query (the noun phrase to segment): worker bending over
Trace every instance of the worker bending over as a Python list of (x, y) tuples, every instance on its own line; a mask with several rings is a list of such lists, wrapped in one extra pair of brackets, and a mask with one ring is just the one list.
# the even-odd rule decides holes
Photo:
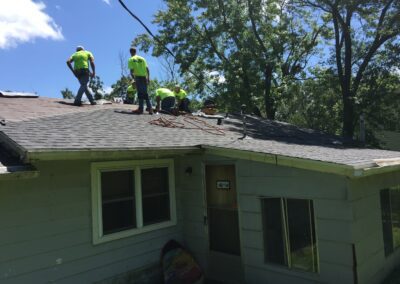
[(179, 110), (179, 111), (183, 111), (189, 113), (190, 113), (189, 105), (190, 103), (189, 99), (187, 97), (187, 93), (178, 85), (177, 84), (174, 88), (173, 92), (176, 98), (177, 102), (177, 106)]
[(128, 87), (126, 91), (126, 96), (125, 103), (130, 104), (134, 104), (135, 96), (136, 92), (136, 85), (134, 81), (132, 81)]
[(172, 113), (174, 113), (175, 100), (175, 96), (173, 92), (170, 89), (166, 88), (160, 88), (156, 90), (156, 103), (157, 101), (156, 109), (157, 113), (161, 110), (165, 112)]
[(144, 102), (145, 100), (149, 114), (153, 114), (152, 106), (149, 98), (147, 88), (150, 81), (150, 74), (148, 66), (146, 61), (143, 57), (136, 55), (136, 48), (132, 47), (131, 46), (130, 51), (131, 56), (128, 61), (128, 67), (133, 80), (135, 81), (139, 104), (139, 108), (133, 111), (133, 113), (138, 114), (143, 114)]
[[(67, 60), (67, 64), (69, 68), (75, 76), (80, 82), (80, 87), (77, 94), (75, 98), (74, 105), (79, 107), (81, 104), (81, 99), (84, 92), (92, 105), (96, 104), (91, 93), (88, 88), (89, 77), (95, 77), (95, 69), (94, 58), (91, 52), (85, 50), (82, 46), (78, 46), (75, 53), (71, 55), (71, 57)], [(88, 62), (89, 60), (92, 72), (89, 71), (89, 66)], [(72, 62), (74, 63), (74, 67), (72, 67)]]

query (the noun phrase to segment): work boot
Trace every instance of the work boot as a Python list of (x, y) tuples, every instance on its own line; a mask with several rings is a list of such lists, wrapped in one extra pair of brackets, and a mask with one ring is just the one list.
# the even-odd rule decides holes
[(152, 115), (154, 114), (153, 109), (149, 109), (148, 112), (151, 116)]
[(89, 104), (93, 105), (97, 105), (97, 102), (94, 101)]
[(137, 109), (135, 110), (133, 110), (132, 113), (135, 114), (143, 114), (143, 110)]

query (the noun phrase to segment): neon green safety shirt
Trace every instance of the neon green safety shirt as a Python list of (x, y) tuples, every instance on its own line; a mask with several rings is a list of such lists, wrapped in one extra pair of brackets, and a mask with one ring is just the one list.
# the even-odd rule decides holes
[(132, 85), (128, 85), (130, 86), (127, 88), (127, 93), (128, 97), (133, 98), (136, 92), (136, 88), (133, 88)]
[(180, 89), (180, 90), (177, 94), (174, 90), (174, 94), (177, 99), (182, 100), (186, 98), (187, 96), (186, 90), (185, 92), (183, 89)]
[(175, 96), (172, 91), (166, 88), (160, 88), (156, 90), (156, 97), (160, 97), (161, 100), (165, 99), (167, 97), (175, 97)]
[(94, 58), (91, 52), (84, 50), (80, 50), (71, 55), (70, 59), (72, 59), (74, 63), (74, 68), (75, 70), (82, 69), (87, 69), (89, 68), (88, 64), (88, 60), (91, 58), (94, 59)]
[(128, 68), (132, 71), (135, 76), (144, 77), (148, 76), (147, 75), (147, 63), (145, 59), (144, 58), (137, 55), (136, 55), (129, 58), (128, 63)]

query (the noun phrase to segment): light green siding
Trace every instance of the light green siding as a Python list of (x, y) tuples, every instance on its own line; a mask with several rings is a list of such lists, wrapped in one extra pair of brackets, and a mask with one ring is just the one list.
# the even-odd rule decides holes
[(384, 278), (400, 263), (400, 251), (398, 250), (386, 258), (384, 252), (380, 198), (380, 190), (400, 184), (400, 172), (396, 173), (389, 173), (352, 180), (348, 180), (349, 193), (349, 198), (352, 206), (354, 218), (352, 224), (352, 233), (356, 251), (358, 279), (359, 283), (381, 283)]
[(90, 178), (90, 162), (61, 161), (63, 162), (43, 162), (35, 164), (41, 175), (35, 179), (31, 179), (0, 181), (0, 283), (45, 283), (54, 281), (58, 283), (89, 283), (107, 278), (112, 276), (159, 262), (161, 248), (171, 238), (181, 240), (181, 230), (179, 225), (93, 246), (92, 239), (91, 193)]

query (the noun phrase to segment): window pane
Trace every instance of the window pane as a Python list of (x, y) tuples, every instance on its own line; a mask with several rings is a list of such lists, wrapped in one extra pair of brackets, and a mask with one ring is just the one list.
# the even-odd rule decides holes
[(170, 220), (169, 199), (169, 195), (164, 195), (158, 196), (153, 197), (143, 198), (143, 225), (148, 225), (162, 222)]
[(393, 248), (395, 249), (400, 246), (400, 187), (395, 187), (397, 188), (391, 188), (390, 191), (391, 214), (392, 227), (393, 237)]
[(133, 170), (126, 170), (122, 171), (101, 172), (101, 177), (102, 212), (103, 230), (103, 234), (108, 234), (129, 229), (136, 227), (136, 217), (134, 185), (134, 174)]
[(126, 201), (103, 204), (102, 210), (103, 208), (103, 233), (104, 235), (121, 231), (134, 228), (136, 227), (136, 215), (134, 203), (131, 199)]
[(143, 217), (143, 224), (146, 225), (157, 223), (170, 220), (170, 208), (169, 189), (168, 172), (168, 168), (153, 168), (151, 169), (142, 169), (141, 172), (142, 199)]
[(262, 204), (264, 236), (264, 243), (265, 261), (284, 265), (287, 263), (286, 258), (285, 247), (284, 240), (285, 240), (283, 228), (282, 216), (281, 199), (279, 198), (266, 198), (262, 200)]
[(384, 189), (386, 190), (381, 190), (380, 195), (381, 209), (382, 223), (383, 235), (384, 245), (385, 255), (387, 255), (393, 252), (393, 244), (392, 223), (391, 219), (390, 198), (390, 193), (389, 189)]
[(127, 197), (134, 197), (134, 174), (133, 170), (125, 170), (123, 171), (117, 171), (101, 172), (101, 183), (102, 199), (103, 201), (110, 200)]
[(292, 199), (287, 199), (287, 218), (289, 239), (290, 247), (291, 267), (294, 268), (313, 272), (317, 272), (316, 259), (316, 252), (315, 231), (313, 223), (312, 202), (308, 200)]

